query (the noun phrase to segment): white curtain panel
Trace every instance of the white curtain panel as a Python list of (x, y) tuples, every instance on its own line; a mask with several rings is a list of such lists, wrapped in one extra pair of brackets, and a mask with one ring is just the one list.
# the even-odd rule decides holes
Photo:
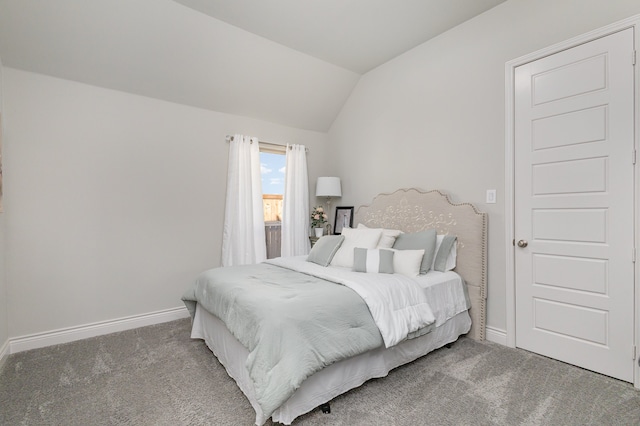
[(281, 247), (281, 253), (282, 257), (302, 255), (308, 254), (310, 249), (309, 233), (309, 201), (308, 178), (306, 155), (306, 147), (302, 145), (288, 145), (286, 152), (285, 190), (283, 200)]
[(265, 227), (264, 222), (260, 164), (259, 145), (259, 139), (241, 135), (235, 135), (230, 142), (228, 174), (222, 249), (222, 266), (228, 266), (260, 263), (266, 259)]

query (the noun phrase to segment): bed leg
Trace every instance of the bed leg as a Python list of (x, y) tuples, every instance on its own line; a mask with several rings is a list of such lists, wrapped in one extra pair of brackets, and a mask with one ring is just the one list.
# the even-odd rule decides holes
[(448, 349), (450, 349), (453, 345), (453, 343), (449, 343), (444, 346)]
[(322, 411), (322, 413), (327, 414), (328, 414), (331, 412), (330, 403), (325, 403), (321, 405), (319, 407)]

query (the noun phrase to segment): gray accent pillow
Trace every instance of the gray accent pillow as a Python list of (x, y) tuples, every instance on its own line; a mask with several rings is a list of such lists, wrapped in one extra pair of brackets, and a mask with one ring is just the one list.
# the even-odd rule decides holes
[(434, 264), (434, 270), (442, 272), (445, 272), (447, 268), (446, 269), (447, 260), (453, 246), (457, 240), (456, 236), (449, 235), (445, 235), (436, 254)]
[(430, 268), (433, 262), (435, 254), (436, 239), (437, 237), (435, 228), (415, 233), (407, 233), (401, 234), (397, 237), (393, 247), (394, 249), (403, 250), (425, 250), (420, 269), (420, 274), (426, 274)]
[(380, 249), (376, 249), (354, 248), (354, 265), (353, 270), (357, 272), (378, 273), (384, 273), (393, 274), (394, 270), (393, 263), (394, 253), (392, 250)]
[(306, 260), (325, 267), (329, 265), (334, 256), (344, 241), (345, 237), (341, 235), (327, 235), (318, 239), (311, 250)]

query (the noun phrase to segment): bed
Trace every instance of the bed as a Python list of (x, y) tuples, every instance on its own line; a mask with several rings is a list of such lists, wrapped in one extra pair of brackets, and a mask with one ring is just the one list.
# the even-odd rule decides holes
[[(253, 282), (248, 291), (229, 286), (229, 308), (218, 316), (218, 298), (204, 285), (197, 286), (201, 291), (188, 291), (183, 298), (193, 317), (192, 338), (203, 339), (245, 395), (256, 412), (256, 425), (263, 425), (269, 417), (275, 422), (291, 424), (295, 418), (320, 406), (325, 410), (333, 398), (374, 378), (386, 376), (391, 370), (455, 341), (461, 334), (477, 340), (485, 339), (486, 267), (487, 216), (468, 203), (453, 204), (444, 193), (436, 190), (425, 192), (412, 188), (379, 195), (368, 205), (359, 207), (354, 214), (354, 225), (368, 229), (399, 230), (411, 236), (434, 228), (440, 239), (446, 235), (455, 236), (455, 266), (454, 270), (431, 271), (412, 280), (397, 274), (362, 274), (340, 266), (325, 266), (306, 261), (306, 257), (271, 260), (268, 264), (244, 268), (248, 278), (237, 278)], [(286, 320), (286, 328), (276, 321), (268, 333), (276, 341), (266, 350), (257, 351), (256, 344), (239, 334), (234, 324), (255, 311), (263, 311), (264, 320), (239, 326), (251, 330), (268, 327), (270, 306), (279, 311), (287, 311), (327, 312), (312, 321), (302, 317)], [(294, 297), (287, 293), (280, 304), (268, 302), (238, 307), (245, 294), (258, 292), (258, 300), (265, 300), (276, 281), (289, 279), (290, 267), (296, 275), (288, 291), (294, 290)], [(383, 298), (390, 279), (395, 287), (405, 286), (412, 292), (410, 306), (397, 308), (394, 297), (376, 306), (370, 293), (381, 287)], [(298, 342), (306, 339), (315, 323), (321, 324), (311, 343), (331, 335), (331, 350), (318, 354), (317, 349), (310, 349), (306, 355), (288, 354), (289, 350), (297, 350)], [(314, 293), (306, 298), (311, 307), (299, 303), (304, 286), (315, 289), (324, 286), (338, 292), (328, 296), (333, 302), (328, 303)], [(220, 281), (233, 281), (227, 267), (204, 272), (199, 281), (210, 279), (212, 273)], [(278, 392), (284, 385), (291, 390), (284, 398), (265, 401)], [(357, 316), (361, 310), (374, 321), (340, 317), (343, 313)], [(388, 316), (407, 309), (412, 310), (408, 316), (396, 320)], [(256, 380), (256, 368), (266, 365), (264, 375)], [(275, 351), (281, 358), (265, 361), (263, 354), (273, 355)], [(310, 358), (319, 358), (320, 367), (307, 365)], [(291, 371), (300, 369), (300, 376), (280, 377)], [(334, 333), (334, 322), (343, 329)], [(345, 344), (347, 340), (359, 349), (353, 349)], [(369, 250), (377, 255), (384, 250)], [(354, 306), (353, 298), (363, 305)], [(385, 329), (387, 320), (394, 324)], [(311, 374), (302, 373), (309, 366)], [(292, 330), (279, 333), (279, 328)], [(399, 255), (395, 250), (394, 264)], [(330, 284), (331, 280), (343, 285)]]

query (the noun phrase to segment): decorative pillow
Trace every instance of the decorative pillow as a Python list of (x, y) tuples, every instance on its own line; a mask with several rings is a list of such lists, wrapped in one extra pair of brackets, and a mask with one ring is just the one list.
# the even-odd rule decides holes
[(390, 249), (394, 252), (393, 261), (393, 267), (395, 272), (409, 277), (417, 277), (420, 273), (420, 269), (423, 257), (424, 257), (424, 250), (402, 250)]
[(434, 229), (427, 230), (409, 234), (407, 233), (400, 234), (396, 239), (393, 248), (401, 250), (424, 250), (424, 255), (420, 269), (420, 274), (426, 274), (432, 265), (435, 254), (436, 239), (436, 230)]
[(453, 270), (456, 265), (457, 249), (456, 245), (457, 237), (450, 235), (438, 235), (436, 245), (436, 254), (431, 269), (442, 272)]
[(341, 235), (327, 235), (318, 239), (312, 248), (306, 260), (325, 267), (329, 265), (334, 256), (344, 241), (345, 237)]
[(381, 230), (369, 229), (363, 229), (343, 228), (342, 235), (345, 239), (344, 241), (334, 256), (330, 263), (333, 266), (341, 266), (351, 268), (353, 268), (354, 258), (354, 248), (359, 247), (359, 248), (372, 249), (376, 248), (376, 246), (382, 234)]
[(354, 263), (353, 270), (357, 272), (378, 273), (383, 273), (394, 274), (393, 262), (394, 254), (393, 250), (354, 248)]
[(387, 229), (375, 228), (369, 228), (365, 225), (359, 223), (357, 229), (379, 229), (382, 231), (382, 235), (378, 243), (376, 248), (381, 249), (392, 248), (394, 244), (396, 239), (399, 235), (403, 233), (402, 231), (398, 230)]

